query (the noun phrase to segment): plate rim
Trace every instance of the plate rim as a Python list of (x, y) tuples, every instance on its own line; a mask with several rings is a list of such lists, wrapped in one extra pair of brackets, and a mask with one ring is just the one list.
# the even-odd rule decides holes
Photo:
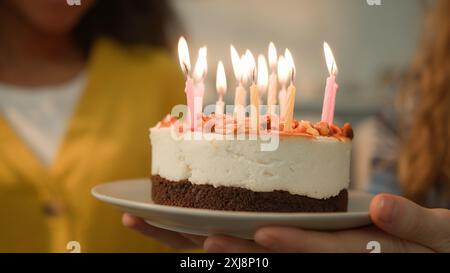
[[(96, 185), (91, 189), (91, 193), (96, 199), (115, 206), (126, 207), (143, 210), (150, 210), (155, 212), (164, 213), (189, 215), (206, 217), (207, 216), (212, 216), (218, 218), (241, 217), (252, 219), (286, 219), (286, 217), (305, 218), (313, 219), (314, 218), (337, 218), (341, 219), (359, 217), (369, 217), (369, 211), (347, 212), (263, 212), (231, 211), (212, 210), (197, 208), (191, 208), (171, 206), (152, 203), (147, 203), (105, 195), (106, 194), (99, 193), (99, 189), (106, 187), (113, 184), (130, 183), (143, 183), (144, 181), (150, 183), (150, 178), (142, 178), (138, 179), (126, 179), (109, 182)], [(375, 195), (362, 191), (349, 190), (349, 194), (362, 194), (372, 198)]]

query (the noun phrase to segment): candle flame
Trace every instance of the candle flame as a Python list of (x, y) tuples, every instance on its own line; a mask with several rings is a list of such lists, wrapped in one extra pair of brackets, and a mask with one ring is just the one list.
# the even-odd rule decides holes
[(186, 41), (184, 37), (182, 36), (181, 36), (178, 43), (178, 52), (180, 65), (182, 70), (185, 75), (188, 75), (190, 71), (191, 67), (189, 52), (188, 46)]
[(326, 42), (324, 42), (324, 50), (327, 67), (330, 74), (336, 76), (338, 72), (338, 68), (332, 51), (328, 43)]
[(247, 49), (245, 53), (245, 58), (247, 59), (246, 63), (247, 71), (247, 77), (251, 77), (253, 83), (254, 82), (256, 81), (257, 72), (256, 69), (256, 62), (254, 57), (250, 50)]
[(219, 61), (217, 68), (216, 85), (217, 92), (222, 96), (225, 94), (227, 88), (227, 84), (225, 71), (224, 66), (222, 61)]
[(206, 46), (204, 46), (199, 49), (197, 61), (194, 70), (194, 78), (196, 82), (203, 80), (206, 75), (207, 71), (207, 50)]
[(258, 58), (258, 69), (257, 82), (260, 92), (263, 93), (266, 91), (268, 84), (268, 69), (266, 59), (264, 56), (265, 55), (259, 55)]
[(288, 64), (283, 56), (280, 56), (278, 60), (278, 75), (279, 81), (281, 85), (285, 86), (288, 81), (289, 77), (289, 69)]
[(249, 63), (248, 56), (245, 54), (243, 54), (240, 59), (239, 66), (239, 80), (241, 84), (246, 84), (249, 76), (249, 70), (248, 61)]
[(291, 52), (286, 47), (284, 57), (288, 66), (288, 73), (290, 77), (292, 82), (293, 82), (295, 77), (296, 71), (295, 65)]
[(271, 70), (274, 71), (277, 69), (277, 51), (275, 46), (273, 42), (270, 42), (268, 50), (268, 55), (269, 65)]
[(234, 73), (236, 80), (240, 80), (241, 76), (241, 66), (240, 61), (241, 63), (240, 57), (237, 51), (233, 45), (230, 45), (230, 47), (231, 59)]

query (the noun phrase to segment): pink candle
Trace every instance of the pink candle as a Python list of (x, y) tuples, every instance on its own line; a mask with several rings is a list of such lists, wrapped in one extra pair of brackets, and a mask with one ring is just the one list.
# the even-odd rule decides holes
[(336, 63), (333, 54), (329, 46), (325, 41), (324, 46), (325, 57), (327, 65), (330, 75), (327, 79), (323, 103), (322, 116), (321, 120), (329, 124), (333, 124), (334, 117), (335, 103), (336, 94), (338, 89), (338, 85), (336, 82), (336, 76), (338, 71)]
[(186, 81), (185, 91), (187, 100), (188, 112), (189, 117), (188, 122), (191, 130), (200, 130), (199, 124), (202, 117), (203, 100), (204, 96), (205, 88), (203, 81), (197, 83), (189, 76)]
[(188, 77), (186, 81), (185, 90), (187, 102), (188, 110), (188, 114), (189, 118), (188, 121), (191, 129), (195, 129), (195, 115), (192, 113), (195, 113), (195, 93), (194, 82), (192, 78)]
[(335, 103), (335, 99), (338, 88), (338, 84), (336, 82), (336, 78), (333, 74), (331, 76), (327, 78), (327, 80), (324, 98), (323, 105), (322, 116), (321, 120), (326, 122), (329, 124), (333, 124), (334, 115)]
[(193, 94), (193, 101), (190, 102), (189, 107), (191, 114), (191, 120), (190, 124), (191, 130), (201, 130), (200, 126), (197, 126), (201, 123), (203, 108), (203, 102), (204, 94), (205, 90), (204, 79), (206, 75), (207, 67), (207, 51), (206, 47), (202, 47), (199, 51), (197, 61), (195, 66), (193, 75), (194, 79)]
[(207, 63), (206, 59), (207, 51), (206, 47), (200, 48), (197, 61), (192, 78), (190, 75), (190, 70), (191, 68), (189, 52), (186, 40), (182, 37), (180, 37), (178, 47), (179, 59), (181, 68), (187, 78), (185, 88), (186, 97), (188, 112), (188, 123), (191, 130), (198, 130), (200, 126), (198, 126), (202, 113), (204, 92), (205, 90), (204, 83), (204, 79), (207, 69)]
[(286, 87), (289, 80), (289, 66), (284, 56), (280, 56), (278, 60), (278, 79), (280, 83), (281, 87), (281, 89), (279, 92), (278, 96), (280, 108), (280, 116), (281, 120), (284, 120), (286, 114), (286, 110), (287, 94)]
[(195, 84), (194, 93), (194, 109), (193, 113), (195, 114), (194, 119), (193, 126), (190, 126), (198, 130), (202, 129), (197, 125), (201, 124), (203, 111), (203, 102), (205, 90), (205, 86), (203, 81), (199, 82), (200, 83)]

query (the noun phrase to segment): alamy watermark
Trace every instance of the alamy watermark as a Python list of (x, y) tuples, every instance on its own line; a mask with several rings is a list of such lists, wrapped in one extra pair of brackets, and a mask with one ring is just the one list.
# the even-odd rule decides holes
[[(181, 117), (180, 120), (171, 126), (171, 134), (173, 139), (180, 140), (205, 140), (209, 141), (216, 140), (236, 140), (245, 141), (243, 140), (257, 141), (260, 146), (260, 151), (275, 151), (279, 145), (279, 134), (280, 122), (277, 115), (270, 115), (270, 130), (268, 120), (266, 115), (262, 115), (257, 111), (255, 106), (251, 105), (244, 107), (241, 106), (236, 112), (235, 106), (227, 105), (225, 108), (225, 114), (221, 115), (212, 115), (215, 111), (215, 105), (207, 105), (204, 109), (203, 113), (205, 117), (213, 117), (202, 121), (203, 116), (194, 119), (193, 130), (189, 127), (190, 114), (186, 105), (177, 105), (172, 108), (170, 117)], [(251, 113), (258, 112), (258, 122), (252, 122)], [(259, 109), (264, 112), (267, 107), (262, 104)]]
[(369, 253), (381, 253), (381, 246), (380, 242), (376, 241), (369, 241), (366, 246), (366, 249), (370, 251)]
[[(81, 244), (77, 241), (69, 241), (66, 245), (66, 249), (67, 249), (69, 253), (81, 253)], [(381, 253), (381, 246), (380, 242), (376, 241), (369, 241), (366, 246), (366, 249), (369, 250), (369, 253)]]
[(66, 249), (67, 249), (69, 253), (81, 253), (81, 244), (77, 241), (69, 241), (66, 245)]
[(382, 0), (366, 0), (366, 3), (370, 6), (381, 6), (382, 4)]

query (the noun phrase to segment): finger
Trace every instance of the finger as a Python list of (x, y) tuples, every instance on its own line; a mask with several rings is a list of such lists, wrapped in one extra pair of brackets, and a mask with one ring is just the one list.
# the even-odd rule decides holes
[(285, 227), (265, 227), (258, 230), (257, 231), (254, 236), (255, 242), (267, 248), (277, 252), (302, 252), (306, 253), (327, 252), (343, 252), (342, 247), (336, 235), (332, 233), (309, 231)]
[(207, 252), (214, 253), (259, 253), (268, 252), (268, 250), (252, 241), (228, 236), (219, 235), (215, 235), (207, 238), (204, 243), (204, 248)]
[(403, 239), (419, 243), (432, 249), (439, 252), (450, 252), (450, 211), (438, 209), (426, 209), (402, 197), (393, 195), (381, 194), (373, 198), (370, 207), (370, 213), (372, 221), (381, 229), (390, 234)]
[(194, 244), (191, 240), (183, 236), (178, 233), (170, 231), (155, 227), (147, 223), (142, 219), (127, 213), (123, 213), (122, 220), (123, 225), (140, 233), (147, 236), (151, 237), (156, 240), (170, 247), (178, 249), (185, 249), (198, 247), (198, 245)]
[(326, 232), (303, 230), (295, 228), (283, 227), (266, 227), (258, 230), (255, 234), (255, 242), (270, 250), (278, 252), (326, 253), (347, 252), (365, 253), (369, 252), (368, 245), (369, 241), (375, 241), (380, 242), (381, 252), (429, 252), (430, 250), (417, 244), (407, 242), (388, 235), (375, 227), (371, 227), (335, 232)]

